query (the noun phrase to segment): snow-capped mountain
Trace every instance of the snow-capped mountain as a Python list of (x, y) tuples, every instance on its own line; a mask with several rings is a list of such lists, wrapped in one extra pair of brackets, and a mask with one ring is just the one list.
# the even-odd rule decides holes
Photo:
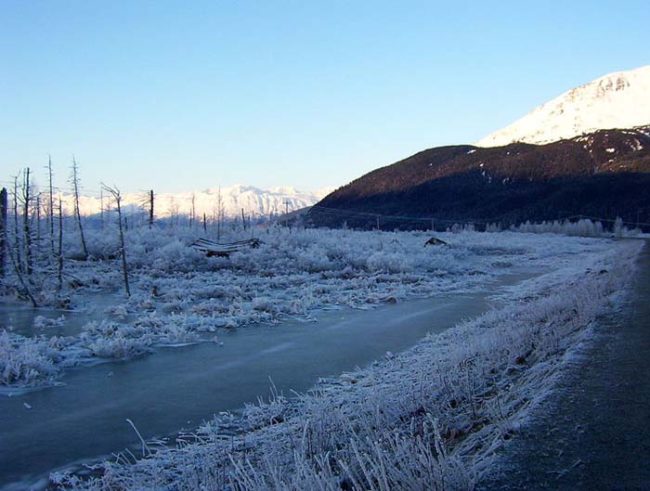
[(519, 141), (528, 143), (541, 144), (574, 137), (601, 129), (630, 128), (650, 124), (650, 65), (632, 70), (612, 73), (568, 91), (556, 98), (536, 108), (528, 114), (510, 125), (483, 138), (475, 144), (485, 147), (500, 146)]
[[(192, 201), (194, 201), (194, 212), (199, 219), (205, 213), (208, 218), (220, 216), (227, 218), (241, 217), (242, 208), (247, 216), (258, 217), (267, 217), (284, 214), (287, 210), (291, 212), (314, 204), (331, 191), (331, 189), (324, 189), (314, 192), (303, 192), (290, 187), (286, 187), (264, 190), (251, 186), (236, 185), (227, 187), (207, 189), (195, 192), (169, 193), (155, 194), (154, 209), (156, 217), (164, 217), (174, 215), (189, 215), (192, 210)], [(127, 210), (148, 209), (148, 191), (138, 193), (125, 193), (122, 198), (122, 206)], [(80, 196), (80, 210), (83, 215), (91, 215), (99, 213), (102, 208), (102, 199), (98, 196)], [(68, 193), (62, 196), (65, 213), (71, 213), (73, 209), (73, 196)], [(113, 208), (113, 204), (105, 192), (103, 199), (104, 210)]]

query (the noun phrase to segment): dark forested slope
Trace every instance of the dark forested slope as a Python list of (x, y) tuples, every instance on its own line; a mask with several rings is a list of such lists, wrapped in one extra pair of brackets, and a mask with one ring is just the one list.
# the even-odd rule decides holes
[(603, 130), (571, 139), (543, 145), (516, 143), (500, 147), (483, 148), (466, 145), (440, 147), (426, 150), (394, 164), (373, 171), (340, 188), (326, 197), (309, 212), (310, 220), (317, 225), (376, 226), (376, 220), (365, 213), (382, 215), (381, 222), (384, 227), (407, 226), (416, 222), (386, 218), (386, 216), (431, 217), (441, 220), (514, 223), (529, 220), (541, 221), (575, 215), (586, 215), (607, 218), (623, 217), (628, 222), (650, 222), (650, 126), (626, 130)]

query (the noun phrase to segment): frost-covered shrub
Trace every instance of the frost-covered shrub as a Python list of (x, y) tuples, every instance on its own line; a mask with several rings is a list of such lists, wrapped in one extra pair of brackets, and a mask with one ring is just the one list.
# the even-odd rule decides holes
[(400, 273), (410, 271), (414, 268), (413, 267), (408, 257), (402, 254), (376, 252), (367, 258), (367, 267), (369, 271), (384, 271), (392, 273)]
[(617, 238), (624, 237), (632, 237), (640, 232), (637, 230), (630, 230), (624, 226), (623, 220), (618, 216), (609, 229), (608, 231), (601, 222), (583, 218), (576, 221), (567, 220), (550, 222), (544, 221), (540, 223), (532, 223), (528, 221), (518, 226), (513, 226), (512, 230), (527, 233), (548, 233), (561, 234), (570, 236), (593, 237), (604, 237), (612, 235)]
[(277, 310), (272, 299), (268, 297), (255, 297), (252, 301), (252, 308), (257, 311), (274, 312)]
[(173, 272), (179, 272), (194, 271), (198, 269), (206, 269), (204, 258), (205, 256), (178, 240), (175, 240), (151, 252), (151, 262), (152, 267), (162, 271)]
[(0, 333), (0, 386), (20, 386), (35, 385), (46, 382), (58, 373), (53, 357), (55, 353), (46, 340), (26, 338), (15, 334), (11, 334), (3, 329)]
[(43, 329), (51, 327), (59, 327), (63, 325), (65, 321), (65, 315), (58, 316), (60, 317), (54, 319), (45, 317), (41, 315), (37, 315), (34, 320), (33, 326), (38, 329)]
[(86, 243), (89, 254), (92, 258), (105, 260), (114, 259), (119, 256), (120, 251), (118, 237), (118, 232), (116, 227), (108, 227), (101, 233), (86, 233)]
[(147, 351), (149, 346), (147, 342), (140, 339), (127, 337), (119, 333), (109, 337), (100, 337), (96, 338), (87, 346), (94, 356), (105, 358), (114, 358), (119, 359), (130, 358), (141, 354)]
[(321, 248), (312, 247), (304, 251), (298, 252), (295, 257), (298, 268), (308, 272), (318, 272), (330, 270), (334, 268), (334, 264), (332, 262)]

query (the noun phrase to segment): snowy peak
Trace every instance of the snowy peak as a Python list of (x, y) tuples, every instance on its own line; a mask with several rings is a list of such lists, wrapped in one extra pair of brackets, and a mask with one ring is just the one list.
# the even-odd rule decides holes
[(515, 142), (542, 144), (574, 137), (602, 129), (629, 128), (650, 124), (650, 65), (633, 70), (612, 73), (566, 92), (558, 97), (536, 108), (532, 112), (508, 126), (480, 140), (476, 145), (485, 147), (500, 146)]
[[(322, 197), (320, 192), (302, 192), (290, 187), (285, 187), (267, 190), (245, 185), (234, 185), (229, 187), (211, 188), (196, 192), (166, 193), (155, 194), (154, 207), (156, 216), (161, 217), (179, 215), (189, 215), (193, 209), (196, 216), (202, 217), (204, 212), (208, 218), (220, 216), (227, 218), (241, 217), (242, 209), (245, 215), (255, 218), (275, 216), (290, 212), (313, 205)], [(83, 215), (91, 215), (99, 213), (102, 208), (106, 209), (112, 205), (105, 195), (103, 204), (99, 196), (81, 196), (80, 201), (80, 210)], [(140, 193), (126, 193), (123, 197), (123, 204), (126, 208), (143, 210), (148, 207), (148, 197), (146, 192)], [(73, 196), (65, 193), (63, 200), (65, 211), (71, 213), (73, 206)]]

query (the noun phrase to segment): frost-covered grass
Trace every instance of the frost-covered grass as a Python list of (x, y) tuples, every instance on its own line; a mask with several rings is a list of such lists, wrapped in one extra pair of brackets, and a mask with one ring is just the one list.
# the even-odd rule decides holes
[(122, 458), (98, 466), (99, 477), (83, 480), (67, 474), (52, 475), (52, 481), (57, 487), (94, 490), (153, 489), (193, 490), (198, 489), (376, 489), (470, 489), (488, 468), (494, 453), (503, 441), (514, 437), (531, 406), (549, 393), (564, 361), (587, 335), (599, 315), (614, 308), (633, 276), (635, 260), (642, 242), (611, 242), (593, 254), (582, 254), (560, 264), (559, 270), (527, 283), (511, 302), (438, 335), (428, 337), (412, 349), (352, 373), (322, 383), (307, 394), (290, 399), (273, 392), (269, 400), (246, 408), (239, 414), (221, 414), (198, 430), (194, 438), (184, 438), (177, 448), (154, 448), (143, 445), (144, 459)]
[(36, 381), (43, 383), (51, 380), (59, 373), (56, 365), (57, 357), (56, 346), (44, 339), (30, 339), (1, 330), (0, 335), (0, 386), (18, 386), (31, 385)]
[[(126, 358), (152, 352), (158, 345), (174, 345), (214, 338), (206, 335), (222, 329), (255, 324), (271, 325), (289, 317), (312, 318), (321, 309), (346, 308), (367, 309), (384, 303), (486, 287), (494, 277), (525, 267), (545, 268), (597, 255), (611, 246), (610, 242), (601, 240), (515, 233), (483, 233), (469, 232), (438, 234), (449, 246), (423, 247), (430, 234), (422, 232), (358, 232), (347, 230), (292, 230), (274, 228), (257, 232), (263, 243), (259, 248), (242, 250), (228, 258), (206, 257), (188, 246), (201, 234), (197, 231), (137, 228), (127, 232), (127, 249), (132, 295), (127, 299), (121, 292), (121, 277), (116, 235), (110, 229), (88, 233), (89, 261), (65, 260), (65, 289), (57, 292), (56, 275), (36, 272), (32, 281), (32, 291), (40, 304), (83, 306), (86, 299), (102, 294), (115, 298), (115, 304), (105, 310), (105, 320), (90, 322), (75, 336), (29, 339), (12, 333), (12, 349), (0, 350), (0, 360), (11, 360), (13, 373), (19, 371), (21, 376), (0, 376), (0, 386), (33, 386), (51, 382), (62, 367), (102, 360)], [(43, 364), (38, 359), (30, 360), (28, 353), (53, 353), (51, 359), (56, 370), (32, 369)], [(243, 239), (243, 232), (233, 233), (228, 240)], [(70, 256), (77, 254), (72, 241), (68, 248)], [(25, 353), (20, 356), (13, 354), (17, 350)]]

